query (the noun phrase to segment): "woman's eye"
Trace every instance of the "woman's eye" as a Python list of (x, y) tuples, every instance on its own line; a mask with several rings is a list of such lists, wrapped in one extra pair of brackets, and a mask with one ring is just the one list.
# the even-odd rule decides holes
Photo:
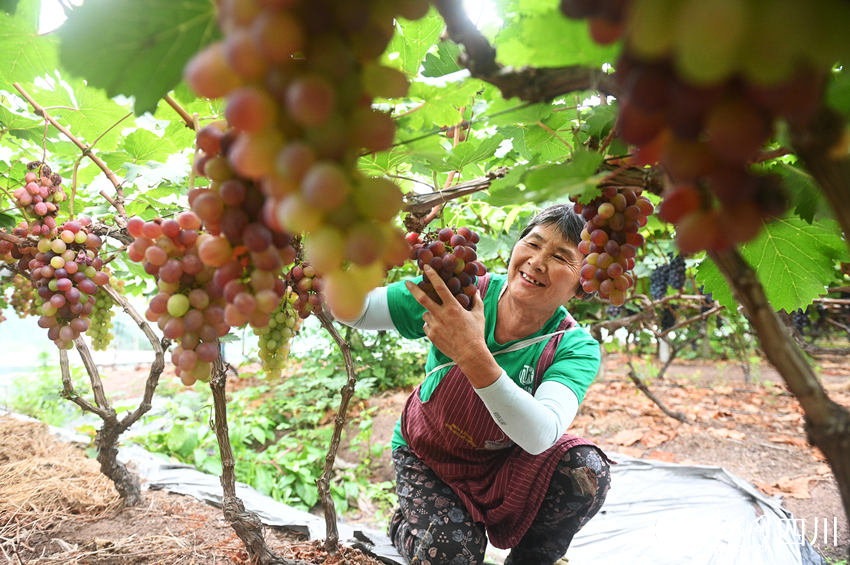
[(557, 255), (555, 255), (554, 258), (559, 261), (562, 262), (566, 262), (566, 260), (564, 257)]

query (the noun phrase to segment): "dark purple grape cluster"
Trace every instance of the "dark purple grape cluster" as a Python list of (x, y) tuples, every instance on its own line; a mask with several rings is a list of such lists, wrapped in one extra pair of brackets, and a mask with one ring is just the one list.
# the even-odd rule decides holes
[[(420, 234), (412, 232), (405, 237), (411, 246), (411, 259), (416, 261), (421, 271), (428, 264), (436, 271), (460, 304), (467, 309), (471, 309), (472, 297), (477, 291), (474, 277), (486, 274), (486, 267), (477, 260), (477, 245), (480, 236), (466, 226), (454, 229), (449, 226), (435, 232)], [(443, 303), (433, 286), (426, 277), (418, 285), (429, 297), (438, 303)]]

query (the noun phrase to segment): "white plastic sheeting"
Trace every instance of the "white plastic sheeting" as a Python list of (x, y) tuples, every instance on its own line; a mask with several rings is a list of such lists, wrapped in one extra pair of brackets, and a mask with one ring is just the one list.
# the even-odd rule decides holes
[(721, 467), (676, 464), (632, 458), (620, 454), (608, 453), (618, 464), (612, 466), (611, 488), (603, 508), (575, 537), (567, 554), (571, 565), (619, 563), (638, 565), (820, 565), (825, 561), (801, 534), (798, 521), (774, 499), (766, 496), (749, 483), (731, 474)]

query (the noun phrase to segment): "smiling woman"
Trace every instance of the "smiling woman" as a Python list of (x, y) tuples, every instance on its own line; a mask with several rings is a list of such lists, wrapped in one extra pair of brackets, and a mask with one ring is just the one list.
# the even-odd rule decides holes
[(420, 291), (414, 279), (372, 291), (359, 318), (344, 323), (363, 329), (395, 329), (407, 338), (429, 338), (432, 344), (425, 369), (425, 381), (409, 396), (392, 441), (399, 505), (390, 523), (390, 535), (399, 551), (425, 565), (443, 563), (482, 564), (488, 536), (496, 547), (513, 549), (506, 563), (551, 564), (564, 555), (575, 533), (600, 509), (609, 488), (608, 458), (591, 442), (566, 432), (599, 366), (599, 345), (576, 323), (564, 305), (581, 293), (579, 278), (581, 258), (577, 245), (584, 222), (569, 205), (555, 205), (534, 216), (513, 249), (507, 274), (479, 277), (471, 311), (459, 305), (435, 271), (424, 270), (443, 302), (439, 304)]

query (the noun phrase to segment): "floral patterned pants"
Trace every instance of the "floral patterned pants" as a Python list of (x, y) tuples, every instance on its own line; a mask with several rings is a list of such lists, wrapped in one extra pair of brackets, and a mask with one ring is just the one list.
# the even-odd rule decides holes
[[(436, 474), (406, 447), (400, 446), (393, 451), (399, 506), (390, 520), (389, 535), (398, 551), (409, 559), (410, 565), (480, 565), (483, 561), (487, 540), (484, 524), (473, 521), (464, 504)], [(504, 565), (544, 565), (553, 563), (565, 554), (576, 532), (596, 514), (605, 500), (610, 484), (609, 466), (597, 448), (590, 446), (578, 446), (569, 450), (559, 462), (536, 518), (518, 545), (512, 549)]]

